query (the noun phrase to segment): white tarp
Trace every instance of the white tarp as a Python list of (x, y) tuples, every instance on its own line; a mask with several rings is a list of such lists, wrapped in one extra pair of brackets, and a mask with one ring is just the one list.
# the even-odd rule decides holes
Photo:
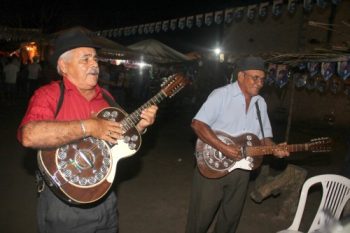
[(164, 44), (159, 41), (152, 39), (147, 39), (128, 46), (128, 48), (136, 52), (142, 53), (145, 57), (145, 60), (150, 59), (155, 62), (162, 63), (174, 63), (190, 61), (190, 59), (185, 55), (168, 46)]

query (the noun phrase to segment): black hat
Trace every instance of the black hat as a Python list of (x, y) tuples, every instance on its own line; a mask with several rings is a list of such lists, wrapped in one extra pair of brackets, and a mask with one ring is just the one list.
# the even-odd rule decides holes
[(236, 62), (237, 68), (237, 72), (248, 70), (260, 70), (265, 71), (265, 62), (261, 57), (257, 57), (249, 56), (250, 57), (245, 57), (240, 59)]
[(97, 45), (93, 39), (92, 35), (93, 34), (86, 29), (81, 27), (75, 27), (63, 31), (59, 33), (56, 39), (54, 40), (53, 45), (53, 52), (50, 58), (50, 63), (54, 66), (58, 65), (57, 64), (58, 58), (65, 52), (72, 49), (80, 47), (88, 47), (95, 48), (97, 49), (102, 47), (98, 45)]

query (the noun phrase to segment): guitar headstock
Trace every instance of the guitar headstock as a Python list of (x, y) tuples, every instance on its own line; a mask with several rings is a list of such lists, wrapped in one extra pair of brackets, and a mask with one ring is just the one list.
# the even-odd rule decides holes
[(328, 152), (332, 150), (332, 142), (331, 138), (327, 137), (320, 137), (322, 138), (317, 138), (310, 140), (309, 144), (308, 142), (309, 151), (316, 152)]
[(164, 83), (162, 83), (162, 90), (161, 90), (166, 96), (171, 98), (172, 97), (184, 87), (190, 81), (182, 74), (178, 73), (173, 75), (172, 75), (166, 79)]

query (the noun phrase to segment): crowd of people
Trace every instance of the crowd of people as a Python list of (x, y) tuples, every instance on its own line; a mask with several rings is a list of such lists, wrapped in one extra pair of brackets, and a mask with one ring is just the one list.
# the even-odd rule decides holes
[[(173, 66), (161, 67), (156, 67), (142, 69), (134, 68), (126, 68), (123, 64), (117, 65), (106, 62), (99, 61), (100, 68), (98, 81), (101, 86), (110, 92), (113, 97), (117, 99), (120, 106), (126, 109), (131, 110), (139, 105), (144, 103), (161, 89), (161, 85), (165, 79), (178, 72), (184, 73), (191, 81), (184, 91), (185, 95), (185, 101), (189, 103), (194, 101), (196, 90), (198, 90), (197, 80), (198, 74), (196, 66), (192, 65), (174, 68)], [(33, 62), (23, 63), (21, 59), (16, 56), (10, 57), (0, 57), (0, 103), (7, 105), (12, 105), (21, 101), (28, 101), (36, 89), (53, 81), (61, 79), (52, 65), (47, 61), (34, 56)]]
[(48, 83), (52, 80), (57, 80), (58, 76), (56, 72), (51, 68), (47, 62), (39, 59), (39, 57), (34, 57), (31, 62), (29, 59), (25, 64), (20, 58), (14, 55), (10, 57), (0, 57), (0, 86), (1, 92), (0, 101), (7, 104), (12, 105), (23, 99), (28, 99), (34, 92), (38, 87), (44, 85)]

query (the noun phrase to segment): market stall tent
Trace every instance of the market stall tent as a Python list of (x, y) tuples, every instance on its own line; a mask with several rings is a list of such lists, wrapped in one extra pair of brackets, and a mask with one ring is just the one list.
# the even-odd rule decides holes
[(190, 61), (190, 58), (178, 51), (166, 45), (161, 42), (154, 39), (147, 39), (128, 46), (128, 48), (132, 50), (143, 54), (145, 60), (149, 60), (149, 62), (162, 63), (174, 63), (185, 62)]

